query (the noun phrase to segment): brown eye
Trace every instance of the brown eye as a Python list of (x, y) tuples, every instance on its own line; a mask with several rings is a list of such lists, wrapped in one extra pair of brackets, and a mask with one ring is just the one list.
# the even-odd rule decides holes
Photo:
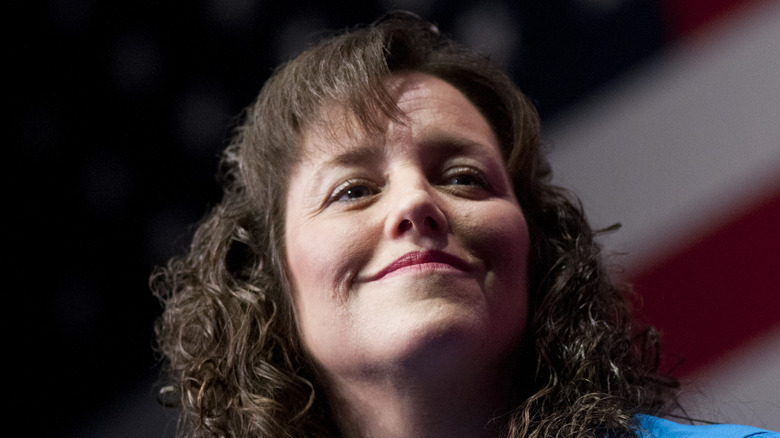
[(348, 188), (341, 193), (338, 200), (348, 200), (360, 198), (365, 196), (369, 196), (374, 193), (370, 188), (365, 185), (357, 185)]
[(477, 170), (470, 168), (458, 168), (448, 171), (445, 175), (442, 182), (446, 185), (459, 186), (472, 186), (486, 188), (488, 187), (488, 183), (482, 174)]
[(458, 175), (453, 177), (448, 180), (449, 184), (454, 185), (482, 185), (482, 181), (474, 175), (465, 174), (463, 175)]

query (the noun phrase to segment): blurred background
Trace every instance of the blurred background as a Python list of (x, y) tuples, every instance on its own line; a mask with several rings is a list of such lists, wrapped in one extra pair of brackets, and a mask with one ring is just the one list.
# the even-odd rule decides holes
[(11, 135), (5, 230), (2, 235), (7, 283), (5, 361), (10, 363), (11, 410), (5, 415), (12, 431), (29, 437), (171, 437), (176, 417), (155, 402), (160, 359), (154, 355), (153, 322), (162, 310), (147, 288), (152, 268), (183, 252), (198, 219), (220, 199), (215, 176), (218, 153), (226, 145), (238, 114), (253, 100), (274, 67), (330, 33), (373, 20), (390, 8), (409, 9), (436, 23), (445, 34), (486, 53), (502, 64), (539, 108), (557, 180), (579, 194), (597, 227), (622, 222), (623, 230), (605, 237), (604, 244), (622, 279), (631, 281), (641, 297), (637, 311), (664, 333), (664, 367), (688, 384), (683, 396), (692, 415), (716, 421), (732, 421), (780, 429), (780, 202), (780, 6), (773, 0), (497, 0), (481, 2), (431, 0), (291, 1), (252, 0), (128, 1), (69, 0), (31, 1), (11, 0), (5, 45)]

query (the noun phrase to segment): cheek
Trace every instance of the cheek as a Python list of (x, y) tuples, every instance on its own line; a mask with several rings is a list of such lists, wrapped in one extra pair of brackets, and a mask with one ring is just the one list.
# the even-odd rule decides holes
[(325, 297), (332, 298), (347, 292), (351, 279), (358, 271), (369, 250), (370, 237), (354, 224), (334, 224), (326, 222), (322, 224), (312, 224), (289, 231), (293, 237), (288, 238), (287, 259), (293, 285), (302, 293), (307, 295), (312, 291), (317, 290), (323, 293)]
[(527, 224), (521, 210), (517, 207), (506, 211), (504, 215), (494, 218), (491, 236), (487, 239), (493, 242), (492, 251), (495, 255), (491, 262), (493, 266), (494, 283), (492, 288), (494, 293), (493, 302), (501, 308), (496, 313), (497, 317), (495, 332), (504, 335), (511, 346), (522, 338), (527, 323), (529, 308), (529, 266), (530, 240)]
[(496, 221), (497, 234), (499, 237), (499, 244), (502, 249), (513, 256), (515, 264), (515, 269), (525, 271), (527, 270), (527, 264), (530, 251), (530, 239), (527, 224), (524, 217), (519, 208), (515, 211), (511, 211), (505, 216)]
[(330, 221), (314, 221), (288, 229), (286, 238), (288, 267), (296, 319), (303, 339), (308, 346), (322, 345), (325, 340), (321, 338), (349, 322), (348, 303), (352, 281), (371, 254), (371, 239), (365, 229), (351, 223), (334, 223)]
[(519, 206), (509, 202), (501, 203), (478, 210), (469, 215), (467, 228), (470, 242), (477, 250), (486, 262), (490, 263), (490, 268), (504, 272), (508, 271), (524, 275), (527, 270), (527, 263), (530, 251), (530, 242), (527, 223)]
[(527, 301), (528, 288), (530, 283), (529, 278), (529, 259), (531, 251), (530, 237), (527, 223), (521, 209), (518, 206), (506, 215), (501, 223), (501, 235), (507, 237), (501, 239), (500, 247), (502, 252), (507, 254), (511, 254), (511, 258), (507, 257), (505, 261), (506, 264), (505, 269), (514, 274), (513, 281), (515, 285), (522, 286), (523, 299)]
[(525, 325), (528, 314), (528, 292), (529, 284), (528, 265), (530, 250), (530, 241), (527, 224), (520, 208), (515, 203), (500, 203), (481, 210), (483, 214), (474, 217), (469, 238), (472, 249), (486, 264), (485, 292), (495, 322), (494, 333), (501, 333), (511, 341), (520, 335)]
[(309, 346), (320, 344), (319, 340), (311, 336), (320, 333), (331, 324), (335, 315), (331, 301), (332, 293), (327, 286), (326, 276), (328, 275), (330, 264), (322, 249), (327, 243), (320, 240), (314, 240), (309, 237), (309, 233), (302, 228), (296, 229), (289, 230), (286, 241), (287, 251), (287, 260), (294, 312), (300, 336), (304, 344), (310, 350)]

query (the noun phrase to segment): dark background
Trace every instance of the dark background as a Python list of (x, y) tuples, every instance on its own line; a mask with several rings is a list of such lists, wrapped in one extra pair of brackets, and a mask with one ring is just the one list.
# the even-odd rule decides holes
[(153, 352), (153, 324), (162, 309), (147, 287), (151, 270), (185, 249), (194, 224), (219, 198), (220, 190), (214, 178), (218, 153), (226, 144), (237, 115), (251, 102), (274, 67), (331, 31), (374, 20), (389, 8), (398, 7), (416, 11), (459, 40), (487, 52), (501, 62), (537, 104), (545, 122), (660, 49), (669, 37), (656, 0), (620, 1), (573, 0), (468, 2), (464, 1), (261, 1), (243, 0), (147, 1), (58, 0), (45, 2), (8, 1), (5, 52), (7, 111), (11, 118), (10, 171), (5, 173), (7, 195), (3, 243), (7, 284), (5, 361), (10, 363), (11, 410), (4, 413), (13, 433), (27, 436), (162, 436), (172, 433), (175, 419), (154, 402), (159, 363)]

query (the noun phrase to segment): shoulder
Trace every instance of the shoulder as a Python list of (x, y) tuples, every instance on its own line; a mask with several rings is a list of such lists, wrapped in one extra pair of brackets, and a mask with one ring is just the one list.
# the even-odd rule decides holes
[(723, 438), (780, 438), (780, 433), (761, 429), (749, 426), (727, 424), (705, 425), (686, 425), (680, 424), (667, 420), (647, 415), (638, 415), (639, 424), (637, 436), (643, 438), (695, 438), (700, 437)]

